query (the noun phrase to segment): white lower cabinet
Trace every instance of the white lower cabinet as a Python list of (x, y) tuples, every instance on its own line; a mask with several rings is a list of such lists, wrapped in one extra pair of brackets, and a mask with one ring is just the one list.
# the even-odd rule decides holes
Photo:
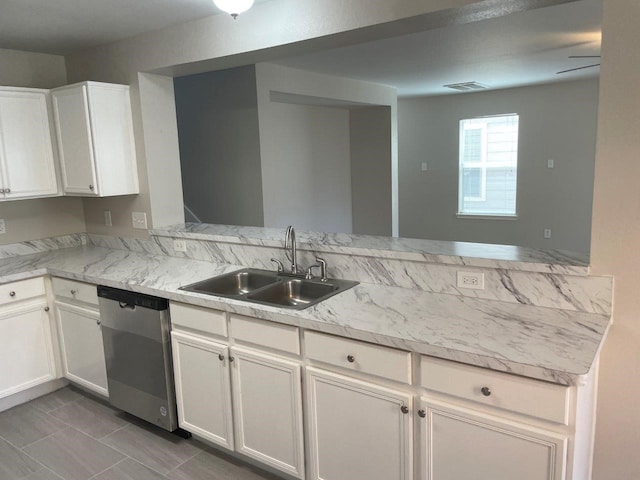
[(51, 319), (47, 303), (44, 279), (40, 277), (22, 281), (0, 285), (0, 398), (4, 398), (57, 378), (56, 358), (54, 352)]
[(310, 474), (312, 480), (407, 480), (413, 478), (412, 441), (412, 396), (408, 393), (314, 368), (309, 366), (306, 373), (307, 391), (307, 417), (309, 448)]
[(86, 388), (108, 398), (107, 376), (99, 310), (56, 301), (56, 313), (60, 343), (63, 369), (66, 378)]
[(56, 318), (63, 372), (65, 378), (104, 397), (108, 397), (108, 389), (105, 358), (96, 285), (54, 277), (52, 281), (52, 288), (55, 299)]
[(301, 378), (301, 364), (297, 362), (242, 347), (231, 347), (231, 354), (234, 360), (231, 364), (234, 414), (237, 451), (297, 478), (304, 478), (304, 459)]
[(498, 479), (511, 480), (561, 480), (565, 478), (565, 463), (568, 439), (566, 435), (544, 430), (491, 415), (483, 414), (464, 408), (422, 399), (419, 414), (423, 423), (421, 427), (422, 436), (421, 446), (423, 458), (422, 473), (422, 480), (494, 480)]
[(179, 423), (181, 427), (205, 439), (230, 450), (234, 449), (229, 365), (228, 346), (190, 334), (173, 330), (171, 334), (174, 371)]
[(42, 301), (21, 305), (13, 305), (9, 308), (0, 308), (0, 399), (57, 378), (51, 330), (47, 304), (43, 296)]

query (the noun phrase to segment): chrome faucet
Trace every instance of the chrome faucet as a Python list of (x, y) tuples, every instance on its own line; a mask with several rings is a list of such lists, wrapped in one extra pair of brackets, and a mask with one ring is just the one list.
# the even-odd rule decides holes
[(298, 274), (297, 256), (297, 252), (295, 232), (294, 228), (291, 225), (287, 227), (285, 237), (285, 253), (287, 257), (291, 263), (291, 274)]

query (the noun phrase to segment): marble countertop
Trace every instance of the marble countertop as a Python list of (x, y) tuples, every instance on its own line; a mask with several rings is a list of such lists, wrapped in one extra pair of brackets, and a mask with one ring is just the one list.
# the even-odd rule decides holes
[(609, 316), (575, 312), (375, 285), (363, 283), (307, 309), (297, 311), (254, 304), (178, 290), (180, 286), (241, 268), (237, 265), (227, 265), (90, 246), (82, 246), (0, 260), (0, 284), (47, 274), (149, 294), (184, 302), (358, 339), (479, 366), (567, 385), (577, 384), (593, 365), (606, 335), (610, 322)]
[[(300, 231), (296, 233), (298, 249), (347, 254), (423, 262), (539, 272), (585, 275), (589, 273), (589, 254), (557, 250), (546, 250), (507, 245), (387, 237), (381, 236)], [(286, 229), (207, 224), (188, 223), (150, 230), (150, 234), (161, 237), (171, 237), (282, 248)]]

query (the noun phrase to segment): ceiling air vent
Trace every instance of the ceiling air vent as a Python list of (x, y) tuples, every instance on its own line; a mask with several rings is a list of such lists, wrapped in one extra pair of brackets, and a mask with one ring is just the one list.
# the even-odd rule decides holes
[(443, 87), (448, 88), (459, 91), (470, 91), (487, 89), (489, 87), (474, 81), (470, 82), (466, 82), (453, 84), (444, 85)]

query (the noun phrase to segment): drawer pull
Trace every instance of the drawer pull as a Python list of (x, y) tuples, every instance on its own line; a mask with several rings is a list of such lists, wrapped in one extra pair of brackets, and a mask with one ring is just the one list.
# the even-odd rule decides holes
[(220, 361), (224, 361), (225, 358), (224, 355), (220, 354), (219, 353), (218, 357)]
[(348, 355), (347, 357), (347, 361), (350, 363), (354, 363), (355, 361), (355, 357), (352, 355)]
[(481, 392), (484, 396), (489, 397), (491, 394), (492, 393), (489, 387), (485, 386), (481, 388)]
[(407, 414), (409, 412), (409, 408), (405, 405), (402, 405), (401, 407), (401, 411), (403, 414)]
[(418, 413), (417, 411), (419, 417), (424, 418), (426, 417), (426, 411), (424, 409), (420, 409), (419, 411), (418, 409)]
[(78, 290), (72, 289), (70, 291), (71, 295), (76, 295), (77, 291)]
[(15, 297), (16, 293), (15, 291), (12, 291), (8, 294), (12, 297)]

